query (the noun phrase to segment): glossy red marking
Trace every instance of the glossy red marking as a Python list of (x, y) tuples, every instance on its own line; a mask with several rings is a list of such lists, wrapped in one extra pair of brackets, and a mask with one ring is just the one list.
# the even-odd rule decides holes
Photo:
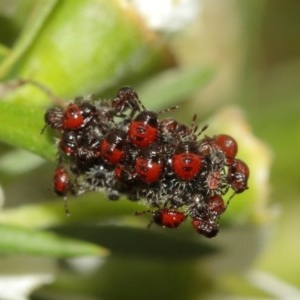
[(172, 228), (176, 228), (180, 225), (185, 221), (186, 217), (184, 213), (176, 210), (177, 209), (163, 208), (162, 209), (158, 209), (158, 210), (153, 212), (153, 221), (158, 225), (164, 227)]
[(220, 135), (215, 136), (213, 140), (214, 140), (214, 145), (215, 145), (223, 152), (226, 157), (230, 158), (234, 158), (236, 155), (238, 151), (238, 146), (236, 141), (235, 140), (235, 139), (228, 135), (224, 134), (220, 134)]
[(54, 174), (53, 183), (53, 188), (56, 194), (60, 196), (65, 196), (67, 192), (68, 192), (70, 187), (69, 184), (69, 176), (67, 172), (64, 167), (58, 166), (60, 167), (57, 167)]
[(82, 115), (82, 111), (79, 107), (78, 105), (72, 103), (68, 105), (64, 112), (62, 120), (64, 129), (68, 129), (75, 130), (80, 128), (84, 123), (84, 119)]
[(226, 207), (222, 197), (221, 196), (216, 194), (216, 195), (209, 196), (207, 200), (208, 210), (213, 213), (217, 215), (220, 215), (225, 211)]
[(135, 162), (135, 173), (138, 175), (139, 179), (145, 183), (149, 184), (154, 183), (159, 181), (161, 177), (163, 169), (163, 166), (162, 161), (154, 161), (153, 159), (145, 158), (138, 157)]
[(138, 114), (136, 118), (130, 123), (128, 133), (129, 138), (132, 144), (140, 148), (144, 148), (149, 146), (154, 142), (157, 140), (158, 134), (158, 127), (157, 114), (153, 112), (147, 111), (143, 111), (139, 114)]
[(172, 161), (172, 167), (174, 172), (178, 178), (185, 181), (189, 181), (195, 178), (199, 173), (201, 169), (202, 165), (201, 157), (197, 154), (193, 153), (180, 153), (174, 155)]
[(242, 160), (236, 159), (235, 158), (233, 165), (228, 168), (228, 179), (232, 188), (235, 192), (236, 193), (241, 193), (247, 189), (248, 189), (247, 183), (249, 176), (249, 169), (247, 165)]
[(124, 155), (124, 148), (123, 150), (124, 143), (126, 136), (124, 132), (120, 130), (115, 130), (107, 135), (103, 141), (101, 142), (100, 149), (100, 153), (102, 158), (107, 162), (111, 164), (117, 164), (121, 160)]

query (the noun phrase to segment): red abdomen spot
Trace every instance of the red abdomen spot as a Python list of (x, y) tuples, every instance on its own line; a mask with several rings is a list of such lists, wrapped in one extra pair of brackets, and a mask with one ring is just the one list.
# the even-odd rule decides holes
[(142, 182), (149, 184), (160, 181), (161, 176), (163, 167), (162, 163), (158, 162), (153, 162), (151, 159), (137, 158), (135, 164), (135, 171), (138, 176)]
[(175, 154), (173, 157), (172, 164), (173, 170), (177, 177), (185, 181), (189, 181), (193, 179), (197, 176), (201, 169), (202, 165), (201, 157), (198, 155), (194, 153), (181, 153), (179, 154)]
[(183, 213), (176, 210), (175, 209), (163, 208), (164, 209), (160, 209), (153, 213), (153, 221), (158, 225), (164, 227), (172, 228), (176, 228), (182, 223), (185, 221), (186, 217)]
[(63, 167), (57, 167), (54, 174), (53, 183), (53, 188), (55, 193), (60, 196), (65, 196), (69, 189), (69, 177), (66, 171)]
[(117, 164), (122, 158), (124, 154), (124, 151), (117, 148), (116, 145), (108, 143), (105, 139), (104, 139), (101, 144), (100, 149), (101, 156), (108, 162), (112, 164)]
[(133, 121), (130, 125), (128, 133), (129, 138), (132, 144), (138, 147), (143, 148), (150, 146), (157, 138), (157, 128), (155, 128), (150, 125), (143, 122)]
[(73, 130), (79, 129), (84, 123), (84, 118), (83, 118), (81, 109), (75, 104), (70, 104), (66, 109), (63, 115), (62, 121), (63, 119), (63, 125), (64, 129), (68, 129)]

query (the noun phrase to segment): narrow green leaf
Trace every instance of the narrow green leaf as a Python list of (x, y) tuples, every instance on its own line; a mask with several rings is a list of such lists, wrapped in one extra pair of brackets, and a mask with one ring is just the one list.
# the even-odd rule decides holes
[(9, 55), (10, 51), (7, 47), (1, 44), (0, 45), (0, 65), (2, 61)]
[(150, 109), (155, 109), (165, 107), (176, 104), (196, 92), (208, 82), (213, 77), (213, 70), (208, 67), (198, 68), (200, 67), (194, 68), (189, 67), (185, 68), (173, 69), (161, 72), (148, 81), (140, 87), (138, 92), (145, 106)]
[(49, 15), (52, 11), (54, 7), (58, 0), (49, 0), (45, 2), (36, 1), (34, 9), (31, 13), (30, 18), (28, 18), (27, 22), (24, 27), (21, 35), (16, 46), (12, 51), (10, 56), (3, 63), (0, 67), (0, 80), (6, 75), (9, 70), (18, 60), (32, 44), (37, 34), (38, 34)]
[(31, 152), (26, 151), (19, 149), (15, 149), (8, 152), (1, 156), (0, 157), (0, 172), (3, 173), (1, 172), (11, 175), (20, 175), (30, 171), (36, 168), (45, 162), (44, 161), (41, 157), (40, 157), (31, 153)]
[(68, 198), (68, 202), (71, 215), (67, 216), (64, 210), (63, 199), (59, 199), (56, 201), (50, 201), (37, 204), (30, 204), (8, 209), (4, 209), (0, 211), (0, 222), (4, 224), (11, 224), (31, 228), (56, 226), (64, 224), (68, 224), (80, 222), (105, 220), (113, 218), (128, 217), (133, 216), (134, 212), (139, 210), (143, 210), (146, 208), (139, 203), (134, 202), (123, 199), (116, 202), (108, 201), (104, 193), (90, 193), (74, 199), (73, 197)]
[(0, 253), (11, 254), (16, 254), (16, 253), (47, 256), (58, 257), (69, 257), (85, 255), (92, 255), (105, 256), (108, 254), (108, 250), (90, 243), (74, 239), (63, 237), (53, 233), (21, 228), (20, 227), (4, 225), (0, 225)]

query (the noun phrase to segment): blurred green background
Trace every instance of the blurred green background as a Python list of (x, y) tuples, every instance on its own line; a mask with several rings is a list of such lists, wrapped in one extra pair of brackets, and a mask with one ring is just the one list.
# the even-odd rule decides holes
[[(292, 0), (217, 1), (213, 0), (191, 1), (187, 5), (198, 4), (198, 13), (193, 16), (186, 13), (184, 1), (170, 1), (177, 14), (158, 29), (149, 28), (146, 21), (132, 6), (136, 1), (109, 1), (99, 0), (77, 1), (0, 0), (0, 198), (2, 205), (0, 216), (0, 299), (154, 299), (300, 299), (300, 241), (297, 230), (300, 224), (299, 183), (300, 91), (298, 82), (300, 75), (300, 3)], [(56, 95), (67, 101), (78, 95), (93, 93), (102, 97), (113, 97), (117, 89), (124, 84), (131, 85), (139, 94), (145, 106), (156, 110), (180, 103), (181, 107), (172, 114), (188, 124), (196, 111), (200, 124), (209, 123), (211, 132), (225, 131), (237, 138), (240, 147), (239, 156), (248, 163), (251, 169), (250, 190), (235, 197), (224, 217), (220, 233), (215, 239), (208, 240), (196, 235), (188, 223), (176, 230), (157, 228), (145, 229), (151, 216), (135, 217), (134, 212), (145, 208), (142, 204), (130, 202), (125, 199), (110, 203), (103, 194), (91, 194), (70, 200), (71, 217), (65, 217), (61, 199), (54, 196), (51, 190), (51, 182), (55, 158), (54, 138), (50, 131), (40, 136), (45, 110), (52, 105), (51, 99), (36, 87), (31, 85), (17, 86), (16, 78), (33, 79), (45, 85)], [(180, 29), (170, 32), (167, 25), (174, 21), (186, 18)], [(154, 14), (159, 17), (166, 1), (161, 1)]]

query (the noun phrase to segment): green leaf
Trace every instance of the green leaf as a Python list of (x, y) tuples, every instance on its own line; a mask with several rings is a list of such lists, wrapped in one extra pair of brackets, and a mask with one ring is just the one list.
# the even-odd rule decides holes
[(38, 156), (33, 154), (30, 152), (19, 149), (14, 149), (0, 156), (0, 172), (6, 173), (7, 174), (11, 176), (16, 175), (20, 175), (33, 170), (44, 163), (44, 160)]
[(10, 56), (8, 58), (0, 67), (0, 79), (4, 78), (11, 67), (14, 65), (31, 45), (51, 12), (58, 0), (49, 0), (45, 2), (35, 1), (35, 6), (23, 29), (23, 33), (20, 37)]
[(68, 203), (71, 215), (68, 217), (65, 213), (62, 199), (45, 202), (38, 204), (30, 204), (8, 209), (4, 209), (0, 211), (0, 222), (4, 224), (11, 224), (31, 228), (57, 226), (59, 225), (96, 220), (106, 220), (108, 219), (134, 216), (134, 212), (138, 210), (143, 210), (146, 208), (139, 203), (126, 200), (120, 200), (116, 202), (108, 201), (104, 193), (90, 193), (77, 198), (72, 197), (68, 198)]
[(39, 155), (49, 160), (54, 160), (56, 151), (55, 146), (54, 139), (46, 133), (41, 136), (41, 131), (44, 125), (43, 116), (45, 111), (44, 109), (24, 104), (19, 104), (2, 101), (0, 101), (0, 140), (15, 147), (22, 148)]
[[(31, 29), (24, 30), (23, 34), (17, 42), (12, 54), (3, 64), (0, 68), (0, 75), (13, 78), (19, 77), (33, 79), (44, 84), (63, 99), (93, 92), (97, 92), (116, 85), (118, 81), (136, 79), (140, 80), (141, 76), (150, 74), (170, 64), (166, 50), (151, 33), (145, 29), (130, 9), (125, 8), (115, 1), (93, 0), (87, 1), (59, 1), (53, 10), (55, 1), (51, 1), (46, 7), (38, 6), (33, 15), (42, 14), (44, 17), (34, 23), (35, 30)], [(14, 101), (32, 103), (51, 102), (45, 97), (37, 96), (36, 89), (25, 87), (18, 91), (19, 97), (10, 97)]]
[(156, 109), (176, 104), (196, 92), (208, 82), (213, 76), (213, 70), (208, 67), (189, 67), (185, 68), (173, 69), (161, 72), (145, 83), (140, 87), (138, 92), (141, 96), (141, 98), (146, 107), (150, 109)]
[(57, 257), (68, 257), (86, 255), (106, 256), (109, 252), (103, 248), (90, 243), (77, 240), (76, 239), (66, 238), (53, 233), (44, 231), (45, 232), (30, 229), (26, 229), (14, 226), (2, 225), (0, 227), (0, 253), (11, 253), (38, 255)]
[(1, 44), (0, 45), (0, 65), (2, 61), (8, 56), (10, 52), (8, 48)]

